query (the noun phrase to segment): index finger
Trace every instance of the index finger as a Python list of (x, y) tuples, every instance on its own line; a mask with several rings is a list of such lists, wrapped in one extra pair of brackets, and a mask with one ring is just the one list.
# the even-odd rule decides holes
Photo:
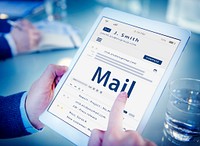
[(111, 110), (109, 118), (108, 126), (107, 130), (108, 132), (113, 131), (119, 131), (119, 130), (121, 131), (123, 127), (122, 128), (123, 116), (123, 111), (127, 100), (127, 96), (128, 97), (126, 92), (122, 92), (116, 97), (118, 98), (116, 98)]

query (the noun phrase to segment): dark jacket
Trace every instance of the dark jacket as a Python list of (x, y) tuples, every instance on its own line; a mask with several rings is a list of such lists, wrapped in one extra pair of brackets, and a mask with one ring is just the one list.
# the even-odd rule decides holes
[(22, 96), (25, 93), (23, 92), (16, 94), (4, 97), (5, 96), (0, 96), (0, 138), (11, 138), (23, 136), (31, 134), (27, 132), (23, 124), (22, 117), (21, 119), (20, 107), (20, 103)]
[(8, 58), (13, 56), (12, 55), (10, 47), (7, 41), (4, 36), (6, 34), (4, 33), (9, 33), (11, 28), (11, 27), (7, 22), (7, 20), (1, 20), (0, 18), (0, 60)]

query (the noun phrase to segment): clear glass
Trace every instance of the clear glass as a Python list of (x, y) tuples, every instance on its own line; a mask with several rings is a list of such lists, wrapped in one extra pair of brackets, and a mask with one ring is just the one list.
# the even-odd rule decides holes
[(166, 116), (164, 126), (164, 134), (166, 138), (176, 145), (192, 145), (196, 146), (196, 145), (200, 146), (200, 80), (195, 79), (183, 78), (184, 79), (179, 79), (171, 82), (169, 86), (170, 95), (168, 105), (167, 104)]

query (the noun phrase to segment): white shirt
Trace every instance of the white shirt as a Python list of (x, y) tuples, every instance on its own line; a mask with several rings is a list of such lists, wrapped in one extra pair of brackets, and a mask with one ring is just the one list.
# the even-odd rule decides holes
[(9, 33), (7, 33), (3, 36), (5, 36), (5, 38), (7, 41), (10, 47), (12, 55), (13, 56), (17, 55), (17, 51), (15, 42), (11, 34)]

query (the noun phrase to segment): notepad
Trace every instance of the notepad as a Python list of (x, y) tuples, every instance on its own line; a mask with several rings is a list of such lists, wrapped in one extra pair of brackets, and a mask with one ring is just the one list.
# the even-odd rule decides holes
[(40, 43), (36, 50), (39, 51), (49, 50), (56, 49), (60, 49), (77, 48), (81, 46), (82, 41), (79, 34), (77, 30), (72, 27), (71, 25), (64, 23), (56, 21), (49, 22), (44, 20), (45, 21), (41, 21), (34, 24), (34, 26), (40, 30), (41, 32), (42, 38)]

